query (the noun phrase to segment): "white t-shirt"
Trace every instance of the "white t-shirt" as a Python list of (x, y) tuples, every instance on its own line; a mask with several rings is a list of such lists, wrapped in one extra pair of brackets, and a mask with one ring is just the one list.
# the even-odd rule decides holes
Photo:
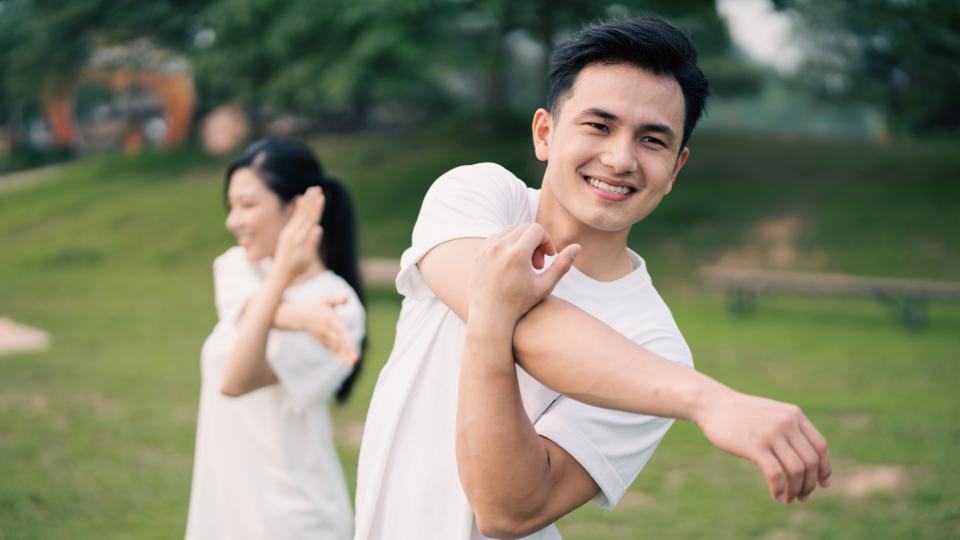
[[(333, 428), (326, 404), (351, 370), (307, 332), (271, 330), (268, 335), (267, 361), (280, 382), (239, 397), (226, 397), (219, 392), (226, 362), (237, 336), (236, 322), (251, 293), (261, 287), (271, 261), (248, 262), (241, 247), (233, 247), (213, 261), (218, 322), (203, 346), (201, 354), (202, 379), (194, 469), (186, 536), (187, 540), (256, 539), (321, 539), (340, 540), (350, 538), (352, 530), (352, 510), (344, 476), (335, 450)], [(359, 348), (364, 332), (365, 312), (351, 286), (330, 270), (310, 279), (287, 288), (282, 297), (288, 302), (314, 302), (334, 296), (347, 296), (348, 302), (336, 310)]]
[[(397, 287), (404, 298), (393, 351), (379, 377), (367, 417), (360, 454), (356, 508), (356, 540), (405, 539), (471, 540), (484, 538), (478, 531), (471, 508), (459, 481), (455, 453), (455, 425), (459, 371), (467, 325), (434, 294), (418, 271), (417, 262), (434, 247), (451, 239), (489, 236), (511, 225), (534, 222), (540, 190), (531, 189), (502, 167), (487, 163), (455, 168), (438, 179), (426, 194), (413, 234), (412, 246), (403, 253)], [(611, 509), (639, 473), (672, 423), (670, 419), (613, 411), (583, 404), (546, 388), (517, 367), (523, 404), (538, 433), (560, 445), (585, 468), (602, 490), (593, 501)], [(613, 282), (597, 282), (573, 268), (558, 284), (553, 294), (580, 307), (643, 347), (674, 362), (692, 367), (692, 356), (665, 304), (653, 287), (642, 258), (630, 252), (636, 270)], [(547, 539), (561, 538), (553, 524), (528, 538)]]

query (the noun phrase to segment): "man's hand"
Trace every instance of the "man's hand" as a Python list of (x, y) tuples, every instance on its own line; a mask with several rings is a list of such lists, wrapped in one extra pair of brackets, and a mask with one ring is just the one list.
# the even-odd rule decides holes
[(470, 321), (477, 317), (494, 317), (512, 328), (522, 316), (551, 292), (558, 281), (570, 268), (581, 247), (577, 244), (572, 244), (559, 253), (550, 268), (539, 274), (533, 269), (543, 269), (545, 256), (556, 254), (556, 249), (547, 232), (538, 224), (534, 223), (506, 229), (488, 239), (476, 260), (470, 276)]
[(704, 406), (694, 419), (709, 441), (719, 448), (756, 464), (766, 478), (771, 496), (779, 502), (805, 501), (818, 484), (828, 488), (831, 471), (826, 440), (797, 406), (745, 394), (724, 387), (704, 400)]

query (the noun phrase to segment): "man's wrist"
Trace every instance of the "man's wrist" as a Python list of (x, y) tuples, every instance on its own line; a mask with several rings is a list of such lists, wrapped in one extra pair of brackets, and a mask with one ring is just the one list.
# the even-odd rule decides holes
[[(465, 343), (465, 362), (472, 358), (484, 361), (472, 364), (483, 369), (488, 375), (497, 374), (515, 377), (516, 374), (512, 351), (513, 347), (512, 338), (514, 330), (514, 322), (507, 318), (487, 315), (471, 311), (469, 318)], [(503, 361), (490, 362), (490, 359), (503, 359)], [(498, 349), (502, 349), (500, 354), (494, 353)], [(482, 351), (484, 354), (475, 354)]]
[(689, 385), (685, 386), (681, 401), (684, 405), (683, 418), (693, 422), (699, 426), (706, 415), (715, 410), (720, 402), (729, 398), (733, 390), (712, 378), (695, 371), (696, 375)]
[(467, 324), (469, 333), (479, 338), (497, 340), (506, 339), (512, 342), (512, 336), (518, 319), (516, 319), (493, 310), (484, 309), (477, 306), (471, 306), (469, 312)]

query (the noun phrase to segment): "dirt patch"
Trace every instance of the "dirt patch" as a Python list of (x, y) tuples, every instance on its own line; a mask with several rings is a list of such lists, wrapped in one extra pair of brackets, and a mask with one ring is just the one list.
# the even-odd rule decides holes
[(13, 390), (10, 391), (0, 392), (0, 409), (13, 410), (35, 416), (47, 413), (49, 409), (49, 401), (45, 395), (36, 393)]
[(788, 529), (773, 529), (763, 536), (763, 540), (803, 540), (808, 538), (799, 532)]
[(800, 253), (797, 245), (807, 225), (799, 216), (788, 215), (759, 221), (752, 229), (745, 245), (725, 253), (717, 261), (717, 265), (739, 268), (754, 268), (789, 269), (800, 266), (813, 269), (825, 266), (826, 258), (822, 253)]
[(655, 505), (655, 501), (654, 497), (647, 493), (635, 491), (627, 491), (622, 497), (617, 506), (618, 509), (625, 510), (637, 510), (649, 508)]
[(41, 330), (17, 323), (7, 318), (0, 317), (0, 355), (44, 350), (49, 347), (50, 339), (48, 334)]
[(400, 262), (396, 259), (385, 259), (369, 258), (361, 261), (361, 271), (364, 281), (371, 284), (386, 285), (392, 284), (396, 278), (400, 268)]
[(863, 430), (869, 427), (873, 424), (873, 416), (867, 413), (847, 413), (842, 416), (840, 420), (844, 428), (851, 430)]
[(896, 493), (902, 489), (908, 478), (908, 472), (905, 466), (897, 465), (860, 465), (858, 466), (848, 466), (835, 468), (831, 480), (831, 487), (824, 493), (831, 493), (859, 499), (878, 493)]
[(123, 412), (123, 407), (121, 402), (97, 392), (79, 392), (70, 395), (68, 399), (69, 406), (73, 409), (78, 410), (85, 411), (85, 414), (91, 414), (98, 418), (111, 419), (120, 418)]
[(686, 476), (686, 472), (678, 469), (672, 469), (666, 473), (664, 484), (668, 490), (675, 490), (680, 488), (684, 481)]

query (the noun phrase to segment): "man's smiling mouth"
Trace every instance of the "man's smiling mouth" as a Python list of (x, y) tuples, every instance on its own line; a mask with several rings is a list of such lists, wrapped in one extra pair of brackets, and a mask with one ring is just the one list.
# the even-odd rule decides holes
[(588, 176), (581, 176), (587, 183), (593, 187), (612, 194), (624, 196), (636, 192), (636, 189), (626, 186), (612, 185), (594, 177)]

